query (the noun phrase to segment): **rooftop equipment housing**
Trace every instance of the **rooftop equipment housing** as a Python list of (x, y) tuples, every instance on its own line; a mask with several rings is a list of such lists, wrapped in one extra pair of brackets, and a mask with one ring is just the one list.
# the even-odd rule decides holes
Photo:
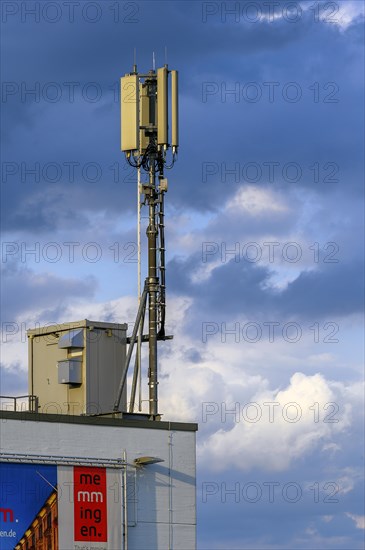
[[(111, 411), (116, 397), (119, 381), (125, 365), (127, 324), (98, 322), (85, 319), (80, 321), (49, 326), (28, 330), (29, 374), (29, 394), (37, 397), (38, 412), (80, 415), (85, 414), (104, 414)], [(126, 388), (123, 389), (120, 411), (126, 411)]]

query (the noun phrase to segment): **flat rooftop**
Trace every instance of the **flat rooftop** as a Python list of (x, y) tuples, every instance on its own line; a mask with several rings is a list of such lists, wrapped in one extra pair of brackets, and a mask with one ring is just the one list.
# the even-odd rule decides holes
[(59, 414), (38, 413), (18, 411), (8, 411), (0, 410), (0, 419), (19, 420), (19, 421), (46, 422), (89, 425), (123, 427), (144, 428), (160, 430), (187, 431), (197, 431), (198, 427), (197, 423), (193, 423), (173, 422), (157, 420), (150, 420), (148, 414), (126, 413), (122, 413), (122, 416), (118, 418), (107, 416), (86, 416)]

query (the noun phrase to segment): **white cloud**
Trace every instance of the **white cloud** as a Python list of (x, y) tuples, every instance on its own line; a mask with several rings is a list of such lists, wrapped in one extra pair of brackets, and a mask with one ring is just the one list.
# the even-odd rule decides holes
[(334, 354), (330, 353), (322, 353), (318, 354), (314, 354), (308, 357), (309, 361), (313, 364), (318, 365), (333, 363), (333, 362), (335, 358)]
[[(291, 378), (287, 387), (280, 391), (270, 390), (262, 391), (259, 386), (251, 398), (253, 405), (249, 407), (244, 404), (238, 407), (237, 422), (227, 431), (221, 426), (203, 442), (199, 450), (199, 456), (203, 462), (209, 457), (216, 466), (223, 464), (225, 469), (230, 466), (246, 471), (257, 467), (269, 471), (282, 471), (288, 468), (297, 460), (316, 450), (320, 452), (320, 444), (332, 442), (338, 434), (349, 427), (351, 420), (351, 405), (343, 402), (341, 395), (334, 392), (330, 382), (321, 375), (308, 376), (302, 373), (296, 373)], [(326, 422), (322, 415), (322, 407), (329, 403), (334, 403), (332, 412), (336, 411), (337, 418), (335, 414), (327, 418), (336, 422)], [(270, 420), (268, 403), (272, 403), (272, 416)], [(341, 483), (341, 487), (350, 489), (350, 484)], [(336, 405), (341, 398), (341, 406)], [(257, 413), (257, 422), (253, 421)], [(227, 456), (227, 449), (231, 450)], [(337, 414), (338, 409), (342, 414)], [(327, 450), (322, 448), (322, 453)]]
[(334, 229), (338, 224), (329, 222), (328, 216), (334, 216), (326, 211), (327, 229), (323, 232), (323, 226), (314, 221), (320, 212), (322, 221), (324, 213), (315, 193), (308, 191), (293, 190), (287, 195), (276, 189), (257, 187), (253, 185), (244, 185), (229, 195), (229, 199), (221, 204), (218, 211), (208, 216), (200, 217), (193, 234), (188, 223), (189, 215), (174, 216), (174, 223), (169, 226), (169, 251), (178, 251), (179, 256), (200, 258), (188, 274), (192, 283), (201, 283), (208, 280), (216, 269), (229, 262), (267, 268), (270, 274), (265, 283), (267, 287), (282, 290), (304, 271), (312, 271), (322, 267), (324, 260), (332, 254), (334, 260), (338, 259), (339, 251), (327, 243), (335, 241)]
[(361, 529), (365, 529), (365, 516), (361, 515), (357, 515), (349, 513), (346, 513), (346, 515), (352, 519), (355, 522), (356, 528)]
[(322, 521), (325, 521), (323, 522), (328, 523), (332, 521), (334, 517), (333, 515), (325, 515), (321, 517)]
[(344, 495), (353, 491), (355, 484), (356, 472), (352, 472), (351, 469), (345, 469), (349, 472), (337, 478), (336, 482), (338, 487), (338, 494), (340, 495)]
[(335, 2), (327, 2), (324, 0), (321, 2), (317, 2), (314, 4), (308, 1), (300, 2), (300, 5), (303, 10), (312, 10), (312, 11), (316, 21), (320, 21), (324, 24), (336, 25), (343, 30), (346, 30), (351, 23), (359, 16), (364, 16), (364, 4), (362, 1), (354, 0), (338, 0)]
[[(257, 467), (267, 471), (283, 471), (313, 451), (329, 458), (340, 455), (343, 451), (340, 435), (350, 429), (353, 420), (361, 409), (363, 384), (359, 382), (348, 384), (330, 381), (322, 374), (305, 374), (309, 356), (313, 362), (313, 342), (298, 342), (295, 349), (285, 342), (274, 344), (264, 343), (239, 345), (213, 338), (204, 344), (197, 334), (190, 336), (189, 311), (193, 301), (185, 297), (169, 300), (168, 332), (174, 334), (174, 340), (161, 345), (160, 362), (159, 409), (167, 420), (200, 422), (198, 457), (203, 464), (210, 457), (210, 463), (227, 468), (233, 467), (247, 471)], [(135, 318), (137, 301), (132, 295), (104, 303), (81, 303), (70, 305), (55, 322), (65, 322), (84, 318), (117, 322), (130, 322), (129, 333)], [(26, 365), (27, 344), (19, 339), (3, 348), (7, 349), (6, 361), (8, 369), (20, 357)], [(353, 490), (352, 472), (345, 472), (337, 479), (343, 493)], [(331, 366), (331, 356), (318, 354), (321, 362)], [(18, 320), (28, 328), (32, 326), (31, 318), (23, 317)], [(144, 379), (143, 394), (147, 396), (147, 385)], [(294, 368), (298, 371), (291, 376)], [(277, 369), (280, 376), (275, 378)]]
[(337, 24), (341, 27), (345, 29), (358, 17), (361, 16), (363, 17), (365, 12), (364, 5), (363, 1), (353, 0), (341, 0), (338, 2), (339, 6), (339, 11), (337, 17), (338, 21)]
[(226, 208), (227, 212), (232, 214), (243, 213), (248, 214), (251, 216), (256, 216), (264, 213), (267, 214), (270, 212), (287, 212), (289, 209), (288, 205), (281, 199), (279, 199), (279, 195), (267, 190), (253, 186), (246, 186), (239, 189), (233, 199), (229, 200)]

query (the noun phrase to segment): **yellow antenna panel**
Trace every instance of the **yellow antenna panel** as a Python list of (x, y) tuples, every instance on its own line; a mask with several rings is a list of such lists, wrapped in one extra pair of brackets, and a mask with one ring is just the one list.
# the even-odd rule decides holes
[(121, 78), (120, 99), (121, 97), (121, 151), (131, 151), (139, 149), (139, 80), (138, 75), (127, 75)]

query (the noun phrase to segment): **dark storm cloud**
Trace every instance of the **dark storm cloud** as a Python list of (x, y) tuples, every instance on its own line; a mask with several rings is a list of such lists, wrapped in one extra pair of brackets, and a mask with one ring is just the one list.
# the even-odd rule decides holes
[[(168, 202), (179, 212), (218, 211), (243, 186), (251, 182), (258, 187), (280, 188), (292, 203), (297, 189), (314, 191), (314, 202), (322, 207), (315, 221), (315, 234), (328, 230), (341, 235), (353, 253), (338, 264), (319, 265), (317, 271), (303, 272), (281, 292), (270, 287), (271, 270), (251, 263), (230, 261), (215, 268), (206, 280), (192, 283), (191, 276), (203, 266), (200, 254), (170, 261), (167, 270), (168, 292), (193, 298), (185, 327), (196, 338), (201, 332), (201, 320), (228, 321), (245, 316), (253, 320), (309, 319), (314, 320), (360, 312), (363, 306), (363, 266), (355, 260), (359, 244), (348, 227), (356, 224), (358, 235), (362, 231), (361, 215), (352, 208), (363, 192), (363, 21), (356, 22), (343, 32), (335, 25), (315, 22), (310, 9), (293, 25), (284, 20), (251, 24), (246, 21), (222, 23), (220, 15), (202, 21), (202, 2), (138, 2), (138, 23), (114, 23), (110, 5), (120, 5), (122, 18), (126, 15), (121, 2), (98, 2), (105, 7), (102, 20), (92, 25), (76, 15), (75, 22), (25, 24), (15, 17), (2, 27), (2, 60), (3, 80), (31, 86), (54, 81), (62, 90), (62, 100), (54, 102), (27, 100), (23, 103), (18, 92), (2, 103), (2, 162), (13, 162), (18, 173), (2, 181), (4, 230), (52, 235), (64, 227), (74, 231), (74, 240), (82, 240), (76, 236), (93, 228), (93, 213), (105, 212), (111, 220), (135, 210), (135, 175), (125, 169), (119, 146), (119, 104), (114, 98), (114, 86), (120, 75), (132, 69), (133, 47), (137, 47), (138, 70), (150, 70), (153, 49), (156, 53), (157, 67), (164, 63), (164, 49), (167, 45), (169, 66), (180, 70), (181, 149), (178, 162), (169, 176)], [(327, 548), (348, 548), (361, 547), (362, 533), (343, 512), (361, 513), (360, 489), (341, 496), (338, 506), (314, 503), (312, 490), (297, 504), (280, 501), (234, 502), (234, 495), (202, 504), (198, 490), (200, 545), (205, 548), (223, 547), (270, 548)], [(79, 280), (76, 265), (74, 278), (35, 273), (28, 268), (7, 264), (2, 275), (2, 299), (3, 321), (16, 321), (18, 316), (41, 311), (42, 320), (58, 322), (66, 308), (80, 300), (94, 302), (97, 284), (94, 278)], [(320, 483), (337, 479), (335, 465), (344, 469), (360, 462), (358, 443), (362, 437), (359, 426), (341, 440), (343, 447), (333, 462), (318, 452), (281, 476), (263, 478), (260, 471), (245, 475), (233, 469), (212, 477), (208, 464), (203, 464), (198, 482), (212, 481), (231, 489), (236, 482), (275, 482)], [(227, 219), (227, 227), (221, 226), (221, 238), (235, 242), (234, 234), (251, 230), (288, 234), (300, 209), (297, 203), (291, 214), (257, 219)], [(95, 81), (103, 92), (99, 102), (88, 101), (77, 92), (73, 103), (68, 100), (66, 82), (79, 82), (78, 91), (86, 84)], [(26, 382), (16, 364), (4, 369), (2, 392), (26, 391)], [(242, 87), (250, 81), (259, 84), (265, 97), (256, 103), (243, 100)], [(297, 81), (304, 97), (297, 103), (283, 100), (283, 84)], [(294, 184), (283, 178), (282, 167), (289, 162), (299, 163), (304, 175)], [(254, 162), (264, 171), (258, 182), (247, 181), (242, 174), (247, 163)], [(101, 166), (101, 176), (95, 183), (82, 176), (82, 168), (91, 161)], [(42, 175), (42, 169), (52, 161), (62, 168), (61, 180), (54, 182)], [(40, 182), (30, 175), (22, 181), (21, 162), (31, 169), (38, 162), (41, 168)], [(280, 163), (275, 181), (268, 183), (264, 163)], [(232, 89), (237, 81), (240, 87), (239, 102), (231, 96), (222, 102), (222, 88)], [(217, 173), (203, 180), (203, 162), (216, 162)], [(263, 82), (279, 82), (274, 102), (267, 101), (268, 88)], [(323, 86), (335, 81), (337, 103), (323, 102), (331, 90)], [(199, 352), (187, 346), (184, 352), (188, 361), (201, 363)], [(203, 99), (203, 86), (207, 81), (217, 85), (217, 92)], [(101, 319), (115, 321), (115, 310), (106, 303)], [(223, 162), (230, 168), (239, 162), (239, 176), (224, 175)], [(327, 162), (338, 164), (334, 181), (323, 181), (332, 171), (325, 168)], [(78, 162), (73, 182), (64, 164)], [(323, 538), (319, 543), (307, 529), (314, 526)], [(332, 513), (336, 519), (326, 524), (319, 515)], [(321, 178), (316, 183), (312, 166), (319, 165)], [(263, 11), (268, 10), (269, 1), (254, 1)], [(337, 212), (339, 220), (328, 221), (328, 210)], [(115, 164), (121, 165), (118, 180), (113, 179)], [(95, 222), (96, 238), (108, 240), (100, 234)], [(217, 2), (212, 4), (232, 6), (235, 2)], [(212, 223), (216, 239), (220, 228)], [(256, 375), (262, 365), (251, 366)], [(331, 378), (337, 376), (331, 365)]]
[(49, 273), (37, 273), (25, 267), (21, 267), (9, 262), (3, 266), (1, 273), (1, 309), (2, 323), (16, 322), (18, 314), (33, 310), (42, 311), (43, 316), (48, 317), (49, 322), (57, 319), (61, 310), (72, 300), (77, 301), (93, 296), (97, 286), (95, 279), (91, 276), (84, 280), (63, 278)]
[[(60, 103), (57, 110), (48, 105), (44, 107), (45, 112), (44, 116), (35, 121), (33, 127), (22, 129), (14, 144), (12, 139), (8, 147), (3, 149), (2, 166), (3, 224), (7, 230), (38, 229), (42, 227), (46, 231), (65, 222), (83, 229), (86, 223), (84, 211), (95, 211), (107, 209), (112, 213), (125, 211), (134, 207), (135, 172), (127, 164), (119, 151), (119, 131), (116, 125), (113, 132), (113, 115), (119, 119), (119, 107), (111, 102), (104, 105), (93, 105), (89, 108), (85, 103), (73, 104)], [(103, 107), (105, 112), (99, 115)]]
[[(130, 67), (133, 61), (133, 47), (137, 48), (138, 62), (151, 65), (153, 49), (160, 64), (165, 61), (164, 48), (168, 46), (168, 57), (184, 63), (189, 59), (189, 66), (199, 65), (202, 56), (213, 67), (212, 53), (219, 52), (224, 53), (237, 52), (237, 47), (242, 47), (247, 52), (265, 50), (269, 43), (275, 50), (298, 38), (307, 26), (305, 14), (299, 25), (292, 25), (278, 20), (276, 27), (264, 21), (258, 24), (245, 24), (245, 21), (226, 25), (221, 23), (220, 16), (203, 18), (205, 3), (185, 0), (181, 2), (163, 2), (140, 1), (134, 3), (139, 9), (131, 23), (126, 16), (127, 10), (121, 11), (118, 24), (114, 20), (111, 3), (107, 4), (99, 20), (93, 24), (87, 22), (82, 15), (82, 7), (85, 2), (80, 2), (80, 9), (75, 11), (75, 22), (70, 24), (65, 16), (56, 24), (49, 24), (43, 16), (38, 24), (34, 22), (34, 17), (26, 16), (26, 23), (20, 24), (20, 17), (7, 16), (7, 22), (4, 26), (4, 39), (7, 45), (7, 55), (13, 53), (20, 62), (20, 66), (6, 65), (6, 75), (13, 78), (21, 72), (28, 81), (29, 76), (38, 79), (47, 73), (49, 77), (60, 78), (67, 76), (87, 78), (98, 73), (98, 77), (108, 80), (110, 68), (117, 65), (121, 71), (129, 70), (122, 65), (127, 62)], [(151, 38), (151, 29), (153, 25), (162, 31), (157, 33)], [(44, 55), (44, 43), (48, 46), (48, 55)], [(262, 14), (268, 9), (261, 2)]]
[[(74, 25), (65, 21), (52, 25), (46, 22), (21, 24), (17, 18), (10, 18), (4, 27), (3, 80), (32, 88), (35, 82), (44, 83), (55, 82), (62, 90), (62, 99), (54, 103), (45, 101), (42, 95), (38, 104), (30, 96), (22, 104), (20, 92), (9, 96), (3, 105), (5, 144), (2, 148), (3, 162), (14, 162), (18, 173), (7, 177), (5, 188), (7, 207), (3, 213), (5, 228), (29, 227), (40, 219), (46, 231), (50, 221), (43, 220), (47, 193), (34, 204), (31, 212), (24, 216), (25, 204), (36, 191), (32, 175), (26, 176), (26, 185), (21, 182), (21, 162), (31, 169), (37, 161), (42, 169), (50, 162), (58, 163), (62, 170), (60, 181), (54, 185), (59, 192), (61, 208), (70, 209), (82, 206), (98, 212), (100, 208), (125, 210), (132, 201), (135, 186), (123, 181), (126, 174), (123, 158), (119, 150), (119, 105), (115, 100), (113, 87), (119, 76), (130, 69), (133, 48), (138, 34), (138, 60), (140, 69), (145, 70), (151, 66), (151, 50), (155, 49), (158, 64), (164, 61), (164, 46), (168, 45), (170, 65), (180, 69), (181, 97), (181, 155), (173, 175), (174, 186), (168, 198), (177, 205), (202, 210), (217, 208), (224, 197), (245, 182), (243, 166), (248, 162), (255, 162), (265, 171), (257, 184), (267, 185), (264, 162), (280, 162), (274, 184), (290, 192), (294, 185), (329, 193), (336, 188), (361, 190), (361, 163), (362, 87), (359, 50), (362, 42), (362, 24), (354, 24), (341, 33), (335, 25), (318, 24), (307, 11), (296, 24), (282, 20), (252, 24), (243, 21), (238, 24), (213, 18), (202, 23), (202, 4), (198, 2), (140, 2), (137, 24), (111, 24), (109, 11), (94, 25), (77, 16)], [(257, 82), (266, 95), (269, 89), (262, 82), (279, 82), (276, 99), (272, 104), (266, 100), (255, 103), (228, 98), (226, 103), (221, 100), (222, 85), (230, 89), (237, 83), (241, 86), (252, 81)], [(92, 160), (100, 166), (103, 175), (94, 185), (79, 176), (71, 186), (64, 163), (77, 162), (79, 171)], [(77, 91), (74, 104), (68, 101), (65, 82), (79, 82), (78, 91), (85, 83), (96, 82), (102, 91), (102, 99), (96, 103), (85, 101)], [(291, 81), (299, 83), (304, 98), (299, 103), (283, 102), (282, 86)], [(297, 183), (291, 184), (282, 177), (283, 166), (288, 162), (299, 162), (303, 175)], [(340, 90), (334, 94), (340, 101), (334, 104), (322, 103), (331, 90), (322, 87), (334, 80)], [(218, 174), (203, 181), (203, 162), (217, 162)], [(224, 182), (223, 163), (229, 168), (237, 162), (240, 166), (239, 182), (230, 176)], [(339, 174), (329, 184), (321, 181), (332, 172), (324, 168), (328, 162), (337, 162)], [(219, 92), (202, 100), (204, 82), (214, 82)], [(154, 22), (165, 31), (160, 33), (152, 45), (147, 32)], [(320, 183), (315, 183), (311, 168), (316, 162), (321, 167)], [(318, 81), (320, 100), (314, 103), (314, 91), (308, 88)], [(41, 176), (39, 186), (43, 189), (50, 186), (49, 178)], [(118, 162), (121, 174), (115, 184), (113, 168)], [(269, 9), (265, 2), (260, 4), (263, 11)]]
[[(139, 2), (138, 23), (112, 24), (109, 11), (94, 25), (77, 16), (73, 24), (64, 21), (53, 25), (45, 22), (21, 24), (18, 18), (10, 18), (3, 31), (3, 54), (4, 80), (32, 87), (32, 83), (56, 82), (65, 91), (64, 82), (77, 81), (81, 86), (88, 82), (96, 82), (102, 89), (102, 98), (97, 102), (87, 101), (77, 93), (74, 103), (67, 100), (67, 94), (56, 102), (21, 100), (18, 92), (3, 102), (5, 137), (10, 136), (2, 147), (3, 173), (3, 228), (9, 231), (29, 231), (48, 234), (65, 225), (81, 232), (92, 225), (86, 212), (106, 211), (115, 217), (135, 207), (133, 173), (126, 168), (119, 147), (119, 106), (112, 87), (120, 75), (130, 69), (132, 53), (138, 35), (138, 67), (144, 70), (151, 66), (151, 51), (155, 48), (158, 65), (164, 60), (164, 46), (168, 45), (170, 65), (179, 68), (181, 79), (181, 154), (172, 174), (168, 199), (177, 209), (218, 210), (237, 189), (248, 183), (263, 187), (279, 188), (289, 196), (299, 188), (315, 190), (320, 204), (326, 194), (332, 196), (331, 207), (350, 217), (351, 200), (343, 211), (343, 197), (362, 190), (362, 106), (361, 49), (363, 30), (361, 22), (354, 23), (343, 32), (336, 25), (315, 23), (312, 13), (306, 12), (296, 24), (281, 20), (251, 24), (246, 21), (222, 23), (219, 17), (202, 20), (202, 2)], [(223, 310), (247, 309), (280, 310), (289, 315), (299, 309), (310, 314), (314, 310), (336, 312), (331, 304), (330, 287), (339, 297), (336, 308), (343, 312), (356, 310), (355, 298), (358, 282), (352, 283), (352, 264), (312, 274), (304, 273), (279, 295), (266, 287), (271, 272), (256, 266), (230, 263), (217, 268), (205, 285), (192, 285), (182, 271), (195, 268), (193, 257), (181, 266), (173, 260), (171, 281), (177, 291), (191, 293), (199, 301), (205, 291), (209, 307), (217, 306)], [(259, 84), (264, 93), (269, 93), (263, 82), (278, 82), (276, 101), (249, 102), (232, 98), (222, 101), (222, 88), (254, 81)], [(304, 97), (297, 103), (283, 100), (282, 87), (287, 82), (297, 82)], [(284, 181), (283, 166), (288, 162), (297, 163), (303, 173), (298, 182)], [(252, 161), (264, 172), (257, 182), (246, 182), (244, 166)], [(285, 231), (288, 220), (269, 217), (266, 231)], [(269, 183), (264, 163), (280, 163), (274, 181)], [(203, 82), (213, 82), (218, 88), (218, 92), (203, 99)], [(322, 88), (327, 82), (336, 82), (335, 103), (326, 103), (325, 99), (332, 88)], [(93, 172), (82, 172), (91, 162), (99, 166), (99, 176), (92, 182)], [(154, 22), (161, 30), (151, 45), (149, 31)], [(204, 174), (204, 163), (215, 163), (216, 174)], [(60, 178), (52, 181), (56, 172), (46, 169), (48, 162), (61, 169)], [(327, 162), (336, 163), (338, 170), (329, 182), (323, 180), (332, 172)], [(314, 295), (317, 289), (319, 296), (314, 303), (303, 298), (305, 294)], [(320, 169), (320, 178), (316, 183), (313, 166), (316, 162)], [(238, 164), (238, 177), (224, 171)], [(351, 281), (350, 288), (340, 290), (341, 279)], [(39, 182), (30, 172), (38, 162)], [(74, 178), (69, 173), (69, 162), (76, 163)], [(268, 10), (268, 3), (260, 2), (261, 10)], [(318, 91), (308, 88), (318, 81)], [(120, 170), (115, 182), (115, 165)]]
[(198, 282), (191, 282), (191, 276), (201, 265), (201, 257), (195, 255), (186, 260), (173, 259), (168, 265), (169, 286), (175, 293), (188, 295), (194, 298), (191, 314), (194, 318), (203, 315), (213, 316), (248, 315), (267, 319), (273, 317), (277, 319), (288, 318), (320, 319), (328, 316), (341, 317), (363, 311), (364, 291), (363, 285), (364, 275), (362, 262), (328, 264), (323, 268), (313, 271), (304, 271), (283, 290), (273, 289), (270, 284), (271, 270), (265, 267), (261, 267), (249, 262), (236, 262), (232, 260), (215, 268), (208, 279)]
[(43, 234), (55, 238), (54, 231), (62, 224), (70, 228), (85, 227), (89, 223), (81, 211), (75, 217), (75, 196), (79, 193), (75, 193), (71, 200), (68, 190), (60, 186), (49, 186), (42, 190), (37, 189), (37, 184), (35, 184), (33, 193), (27, 195), (26, 190), (19, 188), (17, 194), (12, 196), (7, 197), (6, 204), (7, 217), (6, 220), (6, 230), (15, 232), (20, 230), (31, 231), (36, 234)]
[(302, 272), (296, 280), (289, 284), (281, 296), (280, 303), (282, 311), (291, 314), (301, 313), (307, 316), (320, 316), (331, 315), (340, 317), (362, 312), (364, 305), (364, 268), (362, 260), (347, 264), (333, 264), (324, 269), (317, 272)]

